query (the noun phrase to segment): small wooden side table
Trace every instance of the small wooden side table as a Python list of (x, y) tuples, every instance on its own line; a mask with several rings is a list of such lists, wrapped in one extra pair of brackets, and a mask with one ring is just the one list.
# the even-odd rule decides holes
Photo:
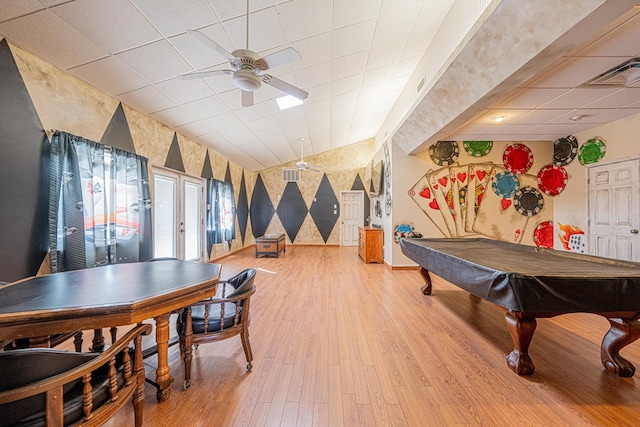
[(256, 239), (256, 243), (255, 256), (257, 258), (261, 255), (272, 256), (279, 257), (279, 252), (286, 252), (285, 241), (285, 234), (266, 234)]

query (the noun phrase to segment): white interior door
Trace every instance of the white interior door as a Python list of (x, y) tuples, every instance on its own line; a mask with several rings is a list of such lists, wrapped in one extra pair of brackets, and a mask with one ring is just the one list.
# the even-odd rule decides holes
[(358, 227), (364, 225), (364, 215), (363, 211), (364, 207), (363, 191), (345, 191), (341, 193), (342, 202), (341, 203), (342, 226), (341, 235), (342, 237), (341, 246), (358, 246)]
[(154, 197), (153, 201), (154, 211), (154, 257), (173, 257), (186, 260), (204, 260), (204, 227), (205, 187), (203, 179), (180, 174), (162, 169), (154, 169)]
[(594, 255), (625, 260), (640, 261), (640, 235), (638, 235), (640, 206), (640, 185), (639, 181), (640, 159), (631, 160), (589, 167), (588, 184), (588, 190), (590, 249), (590, 253)]

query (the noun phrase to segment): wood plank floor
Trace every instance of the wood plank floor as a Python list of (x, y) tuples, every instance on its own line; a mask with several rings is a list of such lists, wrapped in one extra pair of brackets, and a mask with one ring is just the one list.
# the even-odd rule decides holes
[[(158, 405), (153, 387), (146, 385), (145, 426), (389, 426), (514, 425), (523, 426), (637, 426), (640, 422), (640, 384), (637, 376), (623, 379), (606, 372), (600, 362), (599, 345), (609, 323), (596, 315), (576, 314), (540, 320), (529, 352), (537, 368), (533, 377), (519, 377), (508, 368), (504, 357), (512, 348), (502, 309), (476, 298), (448, 283), (435, 279), (433, 296), (423, 296), (420, 291), (422, 281), (417, 270), (400, 271), (374, 264), (365, 265), (358, 257), (356, 248), (290, 246), (281, 258), (255, 258), (252, 250), (241, 251), (221, 260), (223, 277), (228, 277), (251, 265), (259, 269), (256, 281), (257, 291), (252, 300), (251, 343), (254, 355), (253, 370), (248, 373), (239, 337), (212, 344), (203, 344), (194, 353), (191, 389), (182, 391), (183, 370), (177, 346), (170, 349), (171, 371), (175, 377), (169, 401)], [(128, 404), (108, 426), (132, 425), (132, 410)], [(640, 341), (624, 349), (622, 355), (640, 367)]]

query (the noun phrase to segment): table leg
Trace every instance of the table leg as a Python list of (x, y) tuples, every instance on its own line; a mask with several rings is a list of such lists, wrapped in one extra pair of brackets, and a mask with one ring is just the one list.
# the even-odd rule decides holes
[(163, 402), (169, 399), (170, 393), (170, 385), (173, 381), (173, 379), (170, 375), (170, 369), (168, 363), (169, 320), (170, 312), (159, 316), (155, 318), (156, 328), (156, 334), (157, 356), (158, 366), (156, 370), (156, 375), (157, 397), (158, 402)]
[(535, 317), (529, 317), (522, 313), (509, 310), (505, 316), (506, 323), (514, 345), (514, 349), (507, 357), (507, 362), (510, 368), (518, 375), (532, 375), (535, 369), (535, 367), (528, 353), (528, 349), (535, 330), (537, 325)]
[(637, 315), (635, 319), (608, 318), (611, 327), (604, 337), (601, 347), (601, 359), (604, 366), (607, 370), (621, 377), (630, 377), (634, 375), (635, 371), (634, 365), (619, 354), (621, 349), (640, 338), (640, 322)]
[(423, 295), (431, 295), (432, 291), (432, 284), (430, 276), (428, 270), (421, 266), (419, 270), (419, 271), (425, 282), (425, 283), (421, 289)]

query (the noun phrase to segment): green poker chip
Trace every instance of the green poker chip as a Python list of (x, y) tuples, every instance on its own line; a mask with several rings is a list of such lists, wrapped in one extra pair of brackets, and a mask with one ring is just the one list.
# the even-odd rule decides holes
[(579, 149), (578, 158), (581, 164), (585, 165), (598, 162), (600, 160), (605, 156), (606, 148), (604, 140), (599, 137), (594, 137), (581, 145)]
[(463, 146), (466, 152), (470, 155), (474, 157), (481, 157), (486, 155), (492, 150), (493, 141), (463, 141)]

